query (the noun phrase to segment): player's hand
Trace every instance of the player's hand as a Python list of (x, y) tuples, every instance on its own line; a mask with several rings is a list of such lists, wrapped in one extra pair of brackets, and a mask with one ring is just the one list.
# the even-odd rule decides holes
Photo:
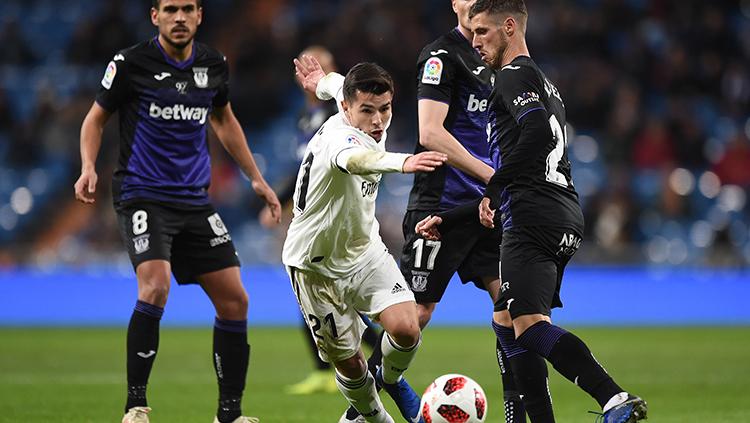
[(265, 228), (270, 229), (274, 227), (279, 224), (279, 220), (274, 217), (270, 206), (266, 205), (260, 212), (258, 216), (259, 223)]
[(91, 204), (95, 202), (95, 192), (98, 179), (97, 173), (93, 170), (84, 170), (74, 185), (76, 199), (81, 202), (87, 204)]
[(304, 55), (299, 59), (295, 58), (293, 62), (295, 66), (295, 75), (298, 82), (305, 90), (315, 95), (318, 82), (326, 75), (317, 59), (310, 55)]
[(265, 201), (270, 213), (270, 221), (276, 224), (280, 223), (281, 219), (281, 205), (275, 193), (265, 181), (259, 181), (253, 180), (252, 185), (253, 189), (258, 196)]
[(431, 151), (426, 151), (411, 156), (406, 159), (403, 165), (402, 172), (404, 173), (427, 172), (432, 172), (438, 167), (444, 164), (447, 160), (448, 156), (443, 153)]
[(480, 221), (482, 225), (488, 228), (494, 228), (494, 220), (495, 210), (490, 208), (490, 198), (484, 197), (481, 201), (479, 207), (479, 215)]
[(430, 215), (416, 224), (415, 228), (415, 232), (421, 236), (426, 239), (435, 241), (440, 240), (441, 236), (437, 228), (442, 222), (442, 218), (434, 215)]

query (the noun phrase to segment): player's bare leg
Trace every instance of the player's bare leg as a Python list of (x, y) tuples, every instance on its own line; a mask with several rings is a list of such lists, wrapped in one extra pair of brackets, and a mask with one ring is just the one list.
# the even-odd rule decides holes
[(241, 402), (244, 390), (249, 360), (250, 350), (247, 340), (247, 322), (248, 296), (241, 281), (239, 267), (234, 266), (198, 276), (198, 280), (214, 305), (217, 316), (215, 320), (213, 338), (213, 361), (219, 387), (219, 401), (215, 422), (221, 423), (251, 421), (255, 419), (243, 417), (241, 410)]
[(150, 410), (147, 405), (146, 389), (154, 361), (158, 350), (160, 321), (169, 292), (171, 268), (169, 262), (165, 260), (149, 260), (138, 265), (136, 272), (138, 283), (138, 298), (128, 326), (126, 351), (127, 357), (127, 381), (128, 389), (123, 422), (128, 423), (148, 422), (147, 414)]

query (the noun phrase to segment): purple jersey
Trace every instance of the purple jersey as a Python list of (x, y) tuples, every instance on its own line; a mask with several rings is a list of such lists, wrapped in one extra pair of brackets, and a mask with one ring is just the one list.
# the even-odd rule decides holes
[(119, 111), (120, 147), (118, 165), (113, 177), (113, 198), (115, 203), (137, 199), (156, 200), (188, 205), (203, 205), (209, 202), (207, 192), (211, 174), (206, 129), (210, 114), (214, 107), (224, 107), (228, 102), (228, 69), (225, 57), (218, 51), (195, 41), (191, 57), (183, 62), (176, 62), (167, 55), (155, 37), (117, 53), (107, 67), (96, 101), (102, 107), (112, 113)]
[[(450, 107), (443, 125), (464, 147), (469, 153), (490, 166), (492, 162), (489, 157), (489, 136), (488, 125), (490, 113), (488, 101), (492, 88), (491, 82), (494, 77), (492, 70), (486, 65), (462, 33), (456, 28), (425, 47), (420, 54), (418, 61), (418, 99), (427, 99), (445, 103)], [(483, 195), (485, 186), (483, 182), (453, 167), (445, 165), (440, 167), (433, 172), (415, 174), (414, 184), (410, 194), (407, 210), (442, 211), (476, 199)], [(415, 154), (426, 150), (417, 143)]]

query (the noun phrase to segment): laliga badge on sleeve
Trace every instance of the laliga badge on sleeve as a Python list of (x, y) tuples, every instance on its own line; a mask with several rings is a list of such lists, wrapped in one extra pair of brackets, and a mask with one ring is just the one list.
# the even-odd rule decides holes
[(109, 90), (111, 87), (114, 79), (117, 72), (117, 67), (114, 61), (110, 61), (107, 67), (103, 78), (101, 84), (105, 89)]
[(440, 85), (441, 79), (443, 68), (443, 63), (441, 59), (437, 57), (432, 57), (426, 61), (421, 82), (425, 84)]

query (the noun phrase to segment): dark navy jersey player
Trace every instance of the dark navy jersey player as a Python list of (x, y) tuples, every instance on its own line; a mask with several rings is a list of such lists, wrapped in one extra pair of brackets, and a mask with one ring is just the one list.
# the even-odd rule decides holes
[(106, 69), (98, 95), (81, 128), (82, 173), (75, 185), (76, 199), (93, 204), (97, 179), (95, 163), (101, 142), (102, 129), (112, 113), (119, 112), (120, 154), (113, 180), (113, 196), (121, 233), (137, 275), (138, 297), (127, 332), (127, 398), (123, 423), (149, 422), (146, 388), (153, 363), (158, 352), (159, 324), (170, 286), (170, 272), (181, 283), (200, 283), (216, 308), (213, 343), (213, 355), (219, 389), (219, 400), (215, 422), (248, 423), (258, 419), (241, 416), (241, 404), (249, 358), (246, 327), (248, 297), (240, 279), (239, 262), (230, 236), (219, 215), (209, 202), (207, 191), (210, 181), (210, 161), (207, 145), (207, 127), (209, 123), (222, 144), (250, 179), (254, 190), (270, 207), (274, 220), (279, 220), (280, 204), (256, 166), (241, 127), (233, 113), (229, 101), (228, 67), (224, 56), (216, 50), (192, 40), (202, 19), (201, 0), (152, 0), (151, 21), (159, 29), (156, 37), (116, 53)]
[(492, 124), (499, 137), (492, 146), (496, 169), (488, 185), (484, 197), (478, 202), (420, 222), (417, 229), (430, 239), (438, 235), (434, 225), (453, 225), (455, 221), (478, 220), (486, 227), (494, 227), (495, 210), (500, 210), (503, 232), (501, 267), (502, 291), (495, 308), (500, 317), (496, 329), (498, 339), (512, 369), (526, 409), (532, 423), (555, 423), (548, 386), (545, 359), (564, 376), (592, 396), (602, 408), (601, 419), (604, 423), (633, 423), (646, 418), (647, 406), (643, 400), (624, 391), (595, 359), (585, 343), (575, 335), (551, 323), (551, 309), (562, 305), (559, 295), (565, 266), (580, 246), (583, 229), (583, 217), (571, 176), (566, 150), (566, 119), (564, 103), (559, 92), (530, 57), (525, 38), (528, 14), (524, 0), (477, 0), (470, 12), (473, 42), (487, 64), (497, 71), (496, 86), (490, 104), (494, 112)]

